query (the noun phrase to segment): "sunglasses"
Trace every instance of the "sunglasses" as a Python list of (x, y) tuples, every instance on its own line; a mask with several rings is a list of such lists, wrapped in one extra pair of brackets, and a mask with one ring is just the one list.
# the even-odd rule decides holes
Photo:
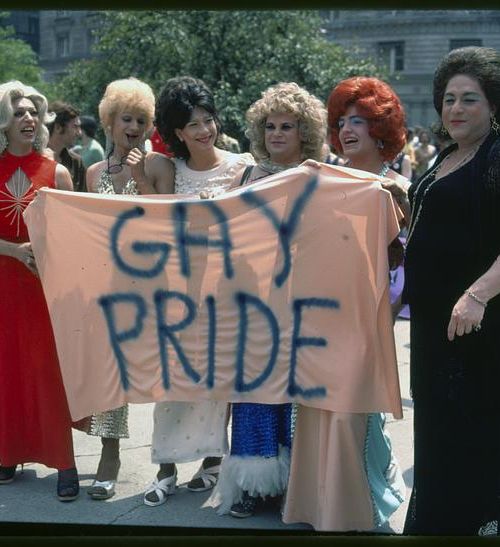
[(123, 169), (124, 164), (125, 166), (125, 161), (128, 155), (128, 153), (120, 158), (120, 162), (115, 164), (110, 164), (110, 158), (108, 155), (107, 162), (107, 172), (110, 174), (116, 174), (120, 173)]

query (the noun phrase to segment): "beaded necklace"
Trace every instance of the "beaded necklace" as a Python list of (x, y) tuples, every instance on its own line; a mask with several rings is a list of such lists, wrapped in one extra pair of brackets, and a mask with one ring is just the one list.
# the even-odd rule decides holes
[(264, 160), (257, 165), (265, 171), (271, 174), (277, 173), (287, 169), (298, 167), (300, 164), (300, 162), (295, 162), (288, 164), (278, 164), (269, 160)]
[(388, 164), (384, 162), (384, 163), (379, 173), (378, 172), (378, 176), (383, 177), (387, 174), (390, 168), (389, 164)]

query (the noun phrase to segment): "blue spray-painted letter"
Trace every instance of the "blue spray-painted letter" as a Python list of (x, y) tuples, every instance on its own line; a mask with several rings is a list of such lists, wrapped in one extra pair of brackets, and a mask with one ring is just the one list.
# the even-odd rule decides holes
[[(236, 370), (235, 389), (239, 392), (246, 392), (255, 389), (263, 384), (266, 379), (270, 376), (278, 356), (280, 337), (279, 325), (271, 309), (257, 297), (243, 292), (239, 292), (235, 294), (235, 298), (238, 304), (240, 317), (239, 326), (239, 331), (236, 362)], [(263, 314), (266, 318), (270, 327), (272, 344), (268, 363), (265, 369), (259, 376), (249, 383), (245, 383), (244, 378), (244, 359), (246, 344), (248, 325), (248, 316), (247, 309), (248, 304), (252, 305)]]
[(188, 247), (192, 246), (213, 247), (221, 249), (223, 254), (224, 272), (227, 279), (232, 278), (234, 274), (230, 253), (232, 248), (232, 244), (229, 232), (227, 218), (223, 211), (211, 201), (202, 201), (204, 202), (193, 204), (197, 207), (205, 207), (209, 209), (217, 221), (221, 236), (221, 239), (209, 239), (207, 234), (191, 234), (187, 232), (187, 211), (188, 205), (184, 203), (177, 203), (174, 208), (174, 212), (176, 243), (180, 259), (181, 272), (187, 279), (191, 274), (191, 268)]
[(311, 197), (318, 184), (318, 178), (314, 176), (306, 185), (303, 191), (292, 205), (292, 209), (287, 220), (280, 220), (273, 209), (269, 206), (265, 200), (252, 190), (245, 192), (240, 195), (241, 199), (252, 205), (258, 206), (269, 220), (278, 233), (283, 253), (283, 266), (281, 271), (275, 276), (275, 283), (277, 287), (281, 287), (290, 274), (291, 268), (291, 263), (290, 244), (295, 231), (299, 223), (300, 216)]
[(145, 255), (151, 255), (158, 254), (159, 256), (155, 264), (148, 268), (141, 268), (135, 267), (127, 263), (120, 254), (118, 242), (122, 229), (129, 220), (144, 216), (145, 210), (141, 207), (135, 207), (120, 214), (117, 219), (111, 230), (110, 235), (111, 252), (117, 266), (121, 271), (130, 276), (144, 278), (155, 278), (163, 269), (168, 259), (170, 249), (171, 245), (167, 243), (155, 242), (144, 242), (136, 241), (132, 243), (132, 248), (135, 253)]
[(326, 388), (322, 386), (306, 389), (298, 385), (295, 378), (297, 363), (297, 355), (298, 349), (307, 345), (312, 346), (323, 347), (327, 345), (327, 341), (321, 337), (301, 337), (300, 334), (302, 318), (302, 308), (306, 307), (308, 308), (315, 307), (337, 309), (341, 306), (337, 300), (331, 299), (311, 297), (312, 298), (296, 299), (293, 303), (293, 308), (294, 322), (290, 360), (289, 379), (288, 392), (291, 397), (299, 394), (306, 398), (318, 397), (322, 397), (326, 396)]
[[(147, 308), (144, 300), (141, 295), (132, 293), (115, 293), (109, 295), (103, 296), (98, 299), (98, 303), (102, 307), (107, 324), (110, 341), (113, 350), (118, 363), (121, 384), (124, 390), (128, 390), (129, 384), (127, 369), (127, 362), (124, 354), (121, 348), (121, 344), (127, 341), (138, 339), (143, 329), (143, 323), (147, 313)], [(134, 325), (130, 329), (118, 332), (117, 327), (117, 317), (115, 311), (115, 306), (123, 304), (130, 304), (136, 306), (136, 313)]]
[[(193, 369), (186, 356), (178, 339), (174, 333), (182, 330), (192, 323), (196, 315), (196, 306), (193, 300), (185, 294), (175, 291), (167, 291), (159, 289), (153, 294), (156, 310), (157, 330), (160, 352), (160, 359), (163, 385), (165, 389), (169, 389), (170, 385), (168, 365), (168, 360), (167, 341), (170, 341), (176, 352), (180, 362), (187, 376), (197, 383), (200, 381), (200, 375)], [(165, 322), (167, 300), (176, 299), (184, 304), (187, 312), (185, 317), (176, 324), (170, 325)]]

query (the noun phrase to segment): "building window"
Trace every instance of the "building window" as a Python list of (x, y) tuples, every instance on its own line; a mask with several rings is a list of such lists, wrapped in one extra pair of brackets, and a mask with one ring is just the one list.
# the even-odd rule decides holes
[(28, 32), (30, 35), (34, 35), (38, 34), (38, 18), (34, 17), (29, 17), (28, 20)]
[(56, 37), (56, 57), (61, 58), (68, 57), (70, 53), (69, 40), (69, 33), (65, 33), (63, 34), (58, 34)]
[(450, 42), (450, 51), (458, 48), (472, 46), (482, 46), (482, 40), (480, 39), (451, 39)]
[(379, 62), (380, 62), (388, 67), (390, 74), (393, 74), (404, 70), (404, 41), (399, 41), (397, 42), (380, 42), (377, 44), (378, 56)]

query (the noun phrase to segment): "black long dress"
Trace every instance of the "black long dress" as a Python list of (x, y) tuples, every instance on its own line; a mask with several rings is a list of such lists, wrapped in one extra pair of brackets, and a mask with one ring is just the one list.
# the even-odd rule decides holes
[[(492, 133), (481, 146), (473, 159), (454, 172), (436, 181), (432, 168), (409, 190), (414, 218), (405, 257), (405, 299), (411, 306), (411, 391), (414, 403), (414, 484), (404, 530), (405, 534), (458, 535), (475, 535), (484, 524), (499, 519), (498, 501), (500, 472), (500, 297), (493, 298), (487, 306), (480, 331), (459, 337), (450, 343), (447, 338), (447, 327), (454, 305), (467, 288), (489, 269), (500, 253), (500, 140)], [(436, 162), (436, 166), (457, 146), (453, 145), (441, 153)]]

